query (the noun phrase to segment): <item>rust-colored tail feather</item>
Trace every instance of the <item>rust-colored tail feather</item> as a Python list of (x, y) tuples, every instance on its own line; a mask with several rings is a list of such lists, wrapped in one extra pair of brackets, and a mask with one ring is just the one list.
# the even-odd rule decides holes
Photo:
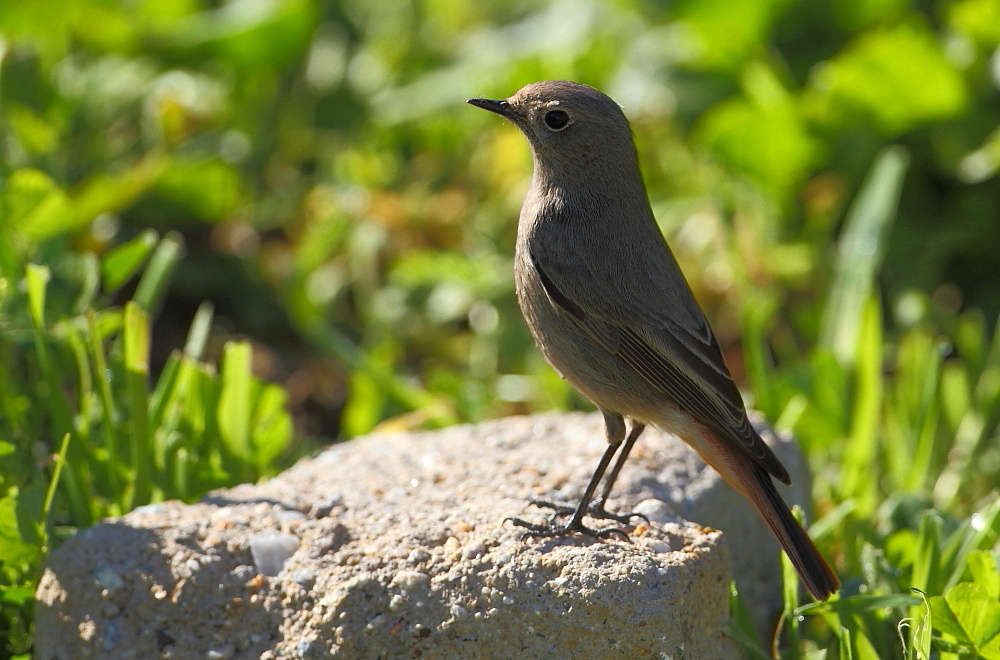
[(820, 553), (806, 532), (794, 517), (776, 489), (769, 474), (755, 464), (752, 468), (755, 484), (749, 484), (750, 499), (788, 556), (809, 592), (818, 600), (825, 600), (839, 589), (839, 581), (832, 569)]

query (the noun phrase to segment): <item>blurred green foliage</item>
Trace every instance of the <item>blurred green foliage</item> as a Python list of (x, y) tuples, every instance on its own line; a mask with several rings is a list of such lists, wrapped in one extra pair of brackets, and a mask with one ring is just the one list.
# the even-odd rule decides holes
[[(526, 146), (514, 128), (462, 104), (468, 96), (505, 96), (534, 79), (569, 78), (599, 86), (621, 103), (632, 121), (654, 211), (717, 334), (731, 368), (758, 408), (799, 436), (817, 476), (815, 534), (846, 580), (843, 601), (803, 611), (788, 603), (783, 649), (792, 657), (928, 657), (968, 647), (988, 658), (997, 641), (968, 621), (969, 606), (995, 594), (987, 552), (997, 548), (1000, 402), (1000, 175), (1000, 2), (877, 0), (486, 1), (444, 0), (135, 0), (0, 1), (0, 501), (0, 620), (11, 654), (29, 648), (31, 586), (51, 535), (162, 497), (194, 498), (208, 488), (272, 473), (301, 450), (282, 411), (287, 401), (300, 436), (351, 437), (381, 424), (427, 426), (586, 403), (542, 363), (516, 311), (511, 274), (514, 222), (531, 169)], [(906, 591), (911, 585), (926, 592), (928, 605)], [(896, 634), (902, 619), (914, 635)]]
[[(227, 342), (223, 347), (221, 374), (201, 360), (211, 324), (212, 306), (205, 304), (196, 315), (183, 351), (175, 351), (151, 380), (149, 310), (156, 307), (172, 262), (178, 255), (176, 236), (158, 240), (154, 231), (146, 233), (107, 252), (100, 261), (92, 253), (60, 252), (48, 259), (51, 266), (27, 264), (22, 289), (0, 279), (0, 449), (0, 609), (6, 654), (28, 648), (31, 589), (48, 548), (76, 529), (153, 501), (171, 498), (194, 500), (209, 490), (275, 474), (285, 463), (293, 431), (284, 388), (251, 376), (251, 345), (247, 342)], [(141, 272), (133, 297), (121, 308), (107, 306), (108, 299)], [(17, 255), (0, 249), (4, 262)]]

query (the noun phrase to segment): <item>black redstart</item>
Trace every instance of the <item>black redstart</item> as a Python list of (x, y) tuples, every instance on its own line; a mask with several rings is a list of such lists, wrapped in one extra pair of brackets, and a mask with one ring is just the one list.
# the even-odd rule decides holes
[[(501, 115), (516, 125), (529, 140), (533, 157), (533, 177), (519, 219), (515, 259), (515, 282), (520, 307), (536, 343), (550, 364), (603, 412), (609, 446), (580, 501), (566, 524), (539, 525), (513, 520), (536, 536), (582, 533), (606, 538), (620, 529), (588, 529), (582, 522), (586, 515), (625, 521), (627, 517), (608, 514), (603, 507), (623, 462), (647, 423), (681, 437), (734, 488), (751, 502), (785, 550), (812, 596), (824, 600), (839, 588), (838, 579), (777, 492), (771, 477), (789, 484), (789, 474), (749, 422), (742, 399), (725, 364), (716, 339), (655, 222), (640, 171), (629, 124), (618, 104), (596, 89), (569, 81), (547, 81), (528, 85), (506, 100), (470, 99), (468, 103)], [(595, 505), (591, 504), (601, 479), (622, 443), (621, 452)], [(626, 440), (626, 417), (631, 426)]]

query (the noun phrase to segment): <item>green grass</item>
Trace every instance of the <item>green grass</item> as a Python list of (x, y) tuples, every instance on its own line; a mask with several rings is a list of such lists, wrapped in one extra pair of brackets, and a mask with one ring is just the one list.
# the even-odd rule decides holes
[[(796, 435), (812, 466), (817, 517), (810, 532), (844, 581), (839, 597), (827, 603), (799, 604), (797, 576), (786, 561), (783, 620), (776, 639), (759, 641), (735, 591), (733, 633), (752, 657), (819, 658), (1000, 658), (1000, 582), (997, 565), (1000, 513), (997, 431), (1000, 420), (1000, 330), (989, 336), (981, 316), (975, 309), (956, 317), (936, 317), (929, 311), (890, 339), (882, 304), (872, 285), (878, 261), (848, 265), (857, 232), (880, 238), (885, 232), (863, 226), (890, 222), (898, 192), (881, 194), (882, 209), (871, 208), (879, 189), (896, 190), (905, 168), (888, 169), (887, 159), (906, 162), (890, 152), (877, 164), (850, 217), (820, 316), (830, 320), (814, 346), (782, 351), (780, 363), (772, 363), (769, 333), (753, 297), (746, 304), (747, 375), (760, 410)], [(0, 409), (0, 618), (9, 653), (26, 654), (30, 648), (32, 592), (47, 551), (74, 530), (149, 502), (172, 498), (193, 501), (207, 490), (273, 475), (288, 461), (292, 431), (283, 389), (251, 376), (251, 345), (237, 340), (224, 345), (219, 371), (202, 361), (212, 322), (212, 306), (203, 305), (192, 320), (186, 346), (171, 355), (153, 382), (150, 372), (150, 311), (160, 307), (169, 276), (183, 252), (179, 237), (146, 231), (101, 256), (73, 250), (36, 250), (31, 263), (13, 249), (1, 255), (5, 268), (0, 284)], [(390, 397), (420, 416), (420, 423), (435, 426), (454, 421), (455, 407), (386, 369), (375, 354), (363, 354), (331, 327), (313, 325), (305, 332), (353, 368), (360, 396)], [(381, 408), (366, 400), (358, 428), (370, 427)], [(130, 282), (136, 282), (133, 296), (121, 306), (112, 304)]]
[[(150, 502), (173, 498), (192, 501), (210, 489), (254, 480), (278, 472), (287, 460), (293, 431), (283, 388), (260, 381), (251, 374), (249, 342), (229, 341), (222, 350), (221, 372), (201, 360), (211, 325), (212, 309), (207, 304), (197, 311), (184, 349), (171, 354), (155, 382), (150, 379), (150, 310), (159, 304), (170, 270), (182, 251), (178, 238), (147, 232), (97, 259), (90, 253), (58, 252), (47, 266), (28, 262), (21, 277), (0, 278), (0, 504), (0, 621), (7, 652), (15, 655), (29, 652), (32, 593), (48, 550), (75, 530)], [(108, 305), (120, 288), (138, 277), (135, 295), (121, 307)], [(6, 254), (6, 263), (15, 262), (18, 255)]]
[[(968, 342), (959, 352), (970, 357), (942, 359), (942, 348), (954, 340), (925, 323), (904, 333), (895, 346), (884, 343), (877, 304), (871, 303), (862, 317), (853, 367), (845, 368), (820, 348), (797, 369), (788, 367), (805, 386), (786, 390), (787, 407), (795, 406), (796, 415), (780, 415), (781, 398), (769, 412), (790, 424), (807, 453), (815, 474), (814, 495), (820, 515), (810, 530), (819, 547), (834, 560), (844, 584), (837, 600), (799, 606), (797, 576), (786, 559), (783, 635), (776, 643), (786, 658), (838, 657), (845, 658), (1000, 657), (1000, 582), (996, 581), (1000, 528), (996, 439), (1000, 410), (1000, 333), (987, 338), (975, 312), (957, 319), (953, 333)], [(757, 658), (764, 652), (747, 618), (736, 618), (739, 634)], [(785, 369), (761, 377), (780, 382)], [(826, 395), (832, 383), (839, 396)]]
[[(798, 576), (785, 558), (784, 615), (773, 651), (786, 658), (1000, 658), (1000, 583), (997, 576), (1000, 551), (1000, 449), (997, 444), (1000, 415), (1000, 329), (990, 337), (976, 309), (938, 325), (925, 319), (902, 332), (894, 343), (885, 338), (881, 304), (871, 287), (875, 270), (872, 262), (839, 267), (854, 256), (844, 248), (857, 240), (857, 223), (884, 223), (892, 214), (901, 168), (888, 177), (885, 158), (877, 164), (849, 219), (823, 318), (830, 319), (824, 341), (797, 356), (788, 356), (778, 368), (768, 366), (759, 347), (751, 346), (751, 382), (768, 395), (758, 403), (767, 416), (793, 432), (806, 452), (814, 473), (814, 497), (820, 517), (811, 525), (812, 536), (827, 556), (833, 557), (843, 583), (839, 597), (826, 603), (798, 604)], [(771, 647), (756, 640), (748, 618), (736, 615), (737, 636), (755, 657), (770, 656)], [(863, 208), (878, 196), (891, 207), (875, 212)], [(876, 237), (884, 232), (860, 229)], [(875, 239), (871, 252), (880, 251)]]
[[(781, 637), (775, 644), (785, 658), (1000, 658), (1000, 584), (997, 580), (1000, 521), (996, 441), (1000, 410), (1000, 333), (987, 337), (975, 312), (957, 319), (952, 338), (925, 323), (904, 333), (896, 345), (884, 343), (877, 303), (871, 302), (861, 319), (852, 367), (844, 367), (819, 347), (796, 368), (792, 364), (759, 377), (781, 383), (784, 377), (804, 383), (798, 388), (787, 387), (769, 412), (772, 419), (781, 419), (795, 432), (814, 469), (814, 496), (820, 517), (811, 525), (812, 536), (826, 555), (832, 557), (844, 584), (838, 598), (826, 603), (798, 604), (798, 578), (786, 559), (785, 605)], [(755, 641), (749, 619), (737, 617), (738, 635), (757, 657), (771, 646)], [(942, 358), (942, 349), (962, 336), (961, 357)]]
[[(32, 592), (46, 553), (78, 528), (160, 498), (195, 500), (208, 489), (272, 475), (301, 454), (310, 434), (349, 439), (382, 424), (429, 428), (511, 414), (588, 405), (542, 361), (518, 315), (511, 277), (514, 225), (531, 162), (517, 130), (462, 103), (467, 97), (507, 95), (534, 79), (570, 78), (601, 87), (628, 110), (655, 213), (742, 386), (772, 422), (795, 433), (814, 472), (812, 534), (845, 583), (839, 601), (801, 608), (789, 579), (781, 636), (756, 641), (734, 595), (734, 631), (755, 657), (824, 658), (995, 658), (1000, 388), (1000, 240), (1000, 110), (996, 102), (997, 3), (991, 0), (758, 2), (594, 0), (571, 12), (547, 0), (208, 1), (0, 0), (0, 656), (30, 653)], [(322, 420), (302, 434), (292, 432), (294, 419)], [(250, 374), (277, 363), (266, 384)]]

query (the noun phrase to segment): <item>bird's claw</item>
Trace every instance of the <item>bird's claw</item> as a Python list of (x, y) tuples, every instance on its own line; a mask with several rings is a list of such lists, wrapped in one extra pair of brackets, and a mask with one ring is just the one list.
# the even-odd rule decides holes
[[(606, 510), (603, 504), (595, 502), (587, 511), (587, 515), (597, 520), (612, 520), (623, 525), (630, 525), (632, 518), (640, 518), (647, 526), (651, 525), (648, 517), (641, 513), (633, 512), (622, 514), (615, 514)], [(553, 512), (549, 522), (553, 522), (560, 517), (573, 514), (575, 510), (572, 506), (560, 504), (546, 500), (532, 499), (528, 504), (536, 507), (549, 509)]]
[(542, 538), (559, 537), (566, 536), (576, 533), (598, 539), (608, 540), (617, 535), (627, 542), (631, 542), (627, 532), (623, 529), (614, 527), (595, 529), (587, 527), (579, 522), (575, 523), (559, 524), (553, 520), (546, 524), (532, 523), (519, 518), (507, 517), (503, 522), (510, 522), (516, 526), (527, 529), (521, 537)]

